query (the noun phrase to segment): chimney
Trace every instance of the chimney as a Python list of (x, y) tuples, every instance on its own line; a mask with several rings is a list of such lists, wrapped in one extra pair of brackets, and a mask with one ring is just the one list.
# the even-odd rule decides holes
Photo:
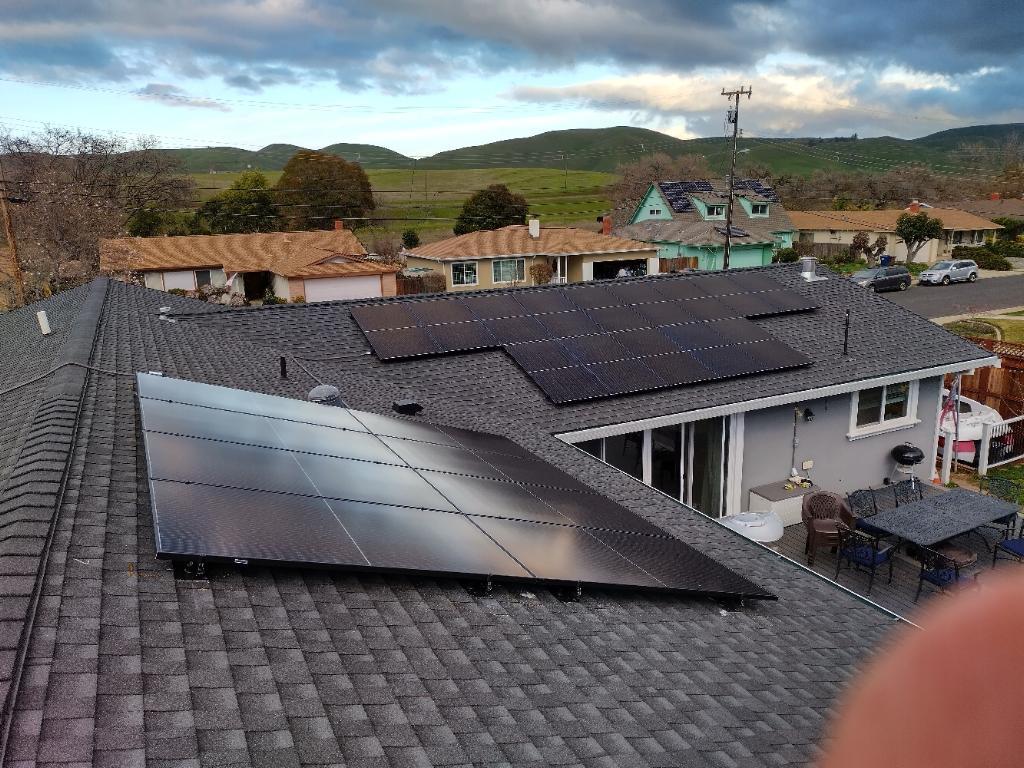
[(344, 230), (345, 226), (343, 220), (339, 219), (335, 219), (333, 223), (334, 223), (334, 230)]
[(612, 226), (612, 220), (610, 215), (605, 215), (602, 219), (602, 235), (610, 235)]
[(915, 214), (920, 212), (921, 206), (918, 200), (914, 199), (907, 208), (908, 212)]
[(533, 218), (528, 221), (529, 233), (530, 237), (536, 239), (540, 237), (540, 222), (538, 218)]
[(1001, 199), (1001, 194), (998, 192), (992, 192), (989, 196), (989, 200), (997, 201)]

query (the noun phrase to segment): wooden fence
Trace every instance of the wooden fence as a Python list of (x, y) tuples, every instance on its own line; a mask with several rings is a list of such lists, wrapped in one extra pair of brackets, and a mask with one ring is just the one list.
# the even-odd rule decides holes
[[(998, 355), (1002, 362), (1002, 367), (997, 369), (990, 367), (979, 369), (972, 376), (963, 376), (961, 383), (961, 394), (996, 409), (1006, 418), (1024, 415), (1024, 344), (975, 338), (971, 341)], [(952, 379), (947, 377), (947, 387)]]
[(413, 276), (397, 275), (396, 279), (397, 295), (404, 295), (441, 292), (446, 290), (445, 276), (434, 272), (420, 276)]

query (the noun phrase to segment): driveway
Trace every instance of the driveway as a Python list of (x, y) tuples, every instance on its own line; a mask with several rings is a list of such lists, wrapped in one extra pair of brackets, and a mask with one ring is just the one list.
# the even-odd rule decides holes
[(925, 317), (932, 318), (971, 314), (1024, 306), (1024, 274), (1003, 277), (979, 280), (974, 283), (960, 283), (947, 286), (922, 286), (915, 284), (903, 293), (893, 292), (882, 294), (895, 302)]

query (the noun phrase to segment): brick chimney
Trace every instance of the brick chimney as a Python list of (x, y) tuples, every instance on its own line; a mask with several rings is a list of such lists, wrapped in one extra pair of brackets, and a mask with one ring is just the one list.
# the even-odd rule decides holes
[(602, 219), (602, 229), (601, 231), (603, 235), (610, 235), (612, 226), (612, 220), (610, 215), (605, 215)]
[(334, 225), (334, 230), (344, 230), (345, 228), (344, 221), (340, 219), (335, 219), (333, 223)]
[(998, 192), (993, 192), (989, 194), (989, 199), (995, 201), (997, 201), (1001, 199), (1001, 194)]
[(913, 199), (907, 209), (910, 213), (915, 214), (919, 213), (921, 209), (921, 206), (918, 200)]

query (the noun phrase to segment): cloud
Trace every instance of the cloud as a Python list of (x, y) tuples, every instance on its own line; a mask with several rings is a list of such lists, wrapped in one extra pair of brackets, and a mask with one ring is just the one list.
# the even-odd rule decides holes
[(184, 90), (171, 84), (150, 83), (134, 92), (138, 96), (144, 99), (159, 102), (171, 106), (211, 109), (222, 111), (231, 111), (226, 105), (220, 102), (205, 98), (189, 96)]
[[(1024, 70), (1024, 3), (1007, 0), (982, 5), (973, 0), (868, 0), (842, 4), (817, 0), (650, 0), (526, 0), (486, 3), (475, 0), (374, 0), (178, 0), (174, 3), (138, 0), (8, 0), (0, 5), (0, 72), (21, 77), (86, 84), (216, 78), (247, 95), (273, 86), (329, 82), (351, 91), (370, 89), (394, 96), (428, 93), (466, 76), (508, 72), (570, 78), (584, 66), (622, 73), (622, 78), (598, 83), (570, 83), (561, 91), (521, 90), (519, 99), (547, 102), (577, 100), (608, 110), (635, 110), (653, 120), (683, 117), (686, 131), (720, 122), (721, 103), (714, 98), (722, 82), (756, 80), (777, 103), (762, 102), (765, 125), (810, 125), (859, 106), (910, 109), (978, 121), (1018, 113), (1017, 88), (1007, 74)], [(150, 95), (180, 105), (216, 108), (178, 93)], [(643, 81), (651, 73), (688, 91), (674, 97), (668, 86)], [(798, 63), (780, 60), (782, 51)], [(866, 123), (863, 117), (839, 125)]]

